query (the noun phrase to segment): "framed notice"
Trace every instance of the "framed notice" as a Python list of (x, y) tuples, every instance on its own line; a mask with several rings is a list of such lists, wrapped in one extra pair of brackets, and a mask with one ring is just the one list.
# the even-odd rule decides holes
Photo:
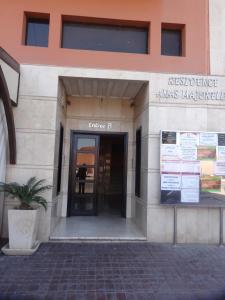
[(161, 134), (160, 167), (161, 181), (161, 203), (166, 204), (199, 204), (197, 203), (207, 204), (211, 203), (221, 205), (223, 200), (225, 206), (225, 133), (206, 132), (168, 131), (162, 131)]
[(225, 161), (225, 146), (218, 146), (217, 149), (217, 160), (220, 161)]
[(225, 134), (218, 134), (218, 146), (225, 146)]
[(161, 152), (162, 160), (169, 161), (179, 160), (180, 158), (180, 147), (174, 144), (163, 144), (161, 148)]
[(161, 179), (161, 189), (164, 190), (172, 190), (177, 191), (181, 190), (181, 177), (180, 175), (162, 174)]
[(197, 147), (189, 148), (184, 148), (182, 145), (180, 148), (180, 156), (181, 160), (188, 161), (196, 161), (197, 159)]
[(177, 138), (177, 133), (175, 132), (167, 131), (163, 131), (162, 134), (162, 144), (176, 144)]
[(181, 202), (184, 203), (199, 203), (199, 190), (195, 189), (182, 189), (181, 194)]
[(199, 133), (187, 132), (181, 132), (180, 135), (180, 143), (181, 147), (186, 148), (190, 148), (195, 149), (196, 147), (199, 143)]

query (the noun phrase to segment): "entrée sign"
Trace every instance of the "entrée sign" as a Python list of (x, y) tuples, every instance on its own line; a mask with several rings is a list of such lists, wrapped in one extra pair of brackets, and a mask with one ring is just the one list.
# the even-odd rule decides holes
[[(156, 94), (157, 98), (164, 99), (171, 99), (192, 100), (196, 101), (201, 100), (221, 100), (225, 101), (225, 91), (215, 90), (219, 84), (218, 79), (207, 78), (203, 77), (169, 77), (168, 80), (168, 88), (160, 90), (159, 93)], [(190, 89), (180, 89), (185, 87)]]
[(112, 129), (112, 123), (110, 122), (103, 123), (95, 122), (89, 122), (88, 125), (89, 128), (102, 129), (108, 130)]

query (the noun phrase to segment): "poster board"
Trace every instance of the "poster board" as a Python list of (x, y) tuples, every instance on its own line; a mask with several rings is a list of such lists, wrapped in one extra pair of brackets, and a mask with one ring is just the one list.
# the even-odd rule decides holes
[(203, 132), (175, 131), (161, 131), (160, 147), (160, 165), (161, 187), (161, 203), (166, 204), (178, 204), (193, 203), (197, 204), (201, 202), (219, 202), (224, 201), (223, 206), (225, 203), (225, 133)]

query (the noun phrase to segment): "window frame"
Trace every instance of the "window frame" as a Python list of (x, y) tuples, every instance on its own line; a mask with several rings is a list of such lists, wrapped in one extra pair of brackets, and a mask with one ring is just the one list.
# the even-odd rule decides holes
[[(61, 36), (60, 45), (61, 49), (68, 49), (82, 51), (95, 51), (104, 52), (126, 54), (131, 54), (148, 55), (150, 52), (150, 22), (136, 21), (123, 20), (103, 19), (86, 17), (66, 16), (63, 15), (61, 19)], [(65, 47), (63, 46), (64, 32), (64, 23), (78, 24), (103, 26), (107, 27), (108, 26), (116, 27), (133, 28), (146, 30), (146, 42), (145, 47), (146, 51), (144, 52), (138, 52), (118, 51), (108, 50), (92, 49), (72, 48)]]
[[(39, 13), (25, 12), (24, 21), (24, 26), (22, 38), (22, 44), (25, 46), (32, 47), (36, 47), (47, 48), (49, 47), (49, 43), (50, 25), (50, 14)], [(32, 20), (34, 24), (36, 22), (34, 21), (44, 24), (48, 24), (48, 32), (47, 45), (44, 46), (40, 45), (36, 45), (28, 44), (28, 26), (29, 22), (32, 23)]]
[(141, 196), (141, 172), (142, 152), (142, 127), (140, 127), (136, 129), (136, 145), (135, 162), (135, 196), (136, 196), (140, 198)]
[[(185, 57), (186, 55), (186, 25), (184, 24), (166, 23), (162, 23), (161, 26), (161, 56), (172, 57)], [(165, 54), (164, 54), (162, 50), (163, 42), (163, 32), (164, 30), (173, 31), (179, 31), (180, 33), (180, 45), (179, 50), (180, 54), (179, 55)]]

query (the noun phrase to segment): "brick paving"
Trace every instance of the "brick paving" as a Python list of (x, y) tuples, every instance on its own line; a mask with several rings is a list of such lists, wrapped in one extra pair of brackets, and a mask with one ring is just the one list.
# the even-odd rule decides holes
[(46, 243), (41, 245), (39, 249), (33, 256), (28, 257), (11, 257), (0, 254), (0, 299), (30, 300), (35, 299), (53, 299), (82, 300), (86, 299), (95, 300), (149, 300), (153, 299), (166, 300), (176, 299), (181, 300), (192, 300), (196, 299), (205, 300), (219, 300), (225, 299), (225, 247), (209, 246), (186, 246), (154, 245), (147, 243)]

